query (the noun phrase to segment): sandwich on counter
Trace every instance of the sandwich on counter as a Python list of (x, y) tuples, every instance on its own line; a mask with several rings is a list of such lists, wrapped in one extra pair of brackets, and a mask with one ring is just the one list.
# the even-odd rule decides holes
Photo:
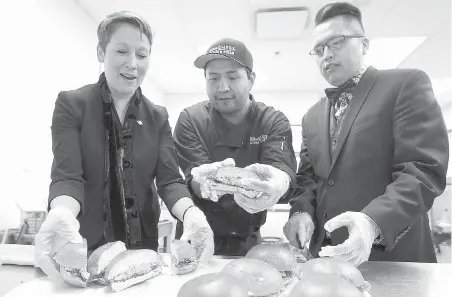
[(60, 274), (64, 281), (75, 286), (82, 287), (86, 287), (90, 275), (87, 270), (87, 243), (84, 239), (82, 243), (67, 243), (60, 248), (55, 254), (53, 258), (59, 267)]

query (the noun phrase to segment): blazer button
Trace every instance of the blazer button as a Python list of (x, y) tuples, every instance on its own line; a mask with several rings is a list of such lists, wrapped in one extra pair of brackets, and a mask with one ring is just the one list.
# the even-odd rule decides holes
[(335, 182), (334, 180), (328, 180), (327, 184), (328, 182), (328, 185), (332, 186), (336, 183)]

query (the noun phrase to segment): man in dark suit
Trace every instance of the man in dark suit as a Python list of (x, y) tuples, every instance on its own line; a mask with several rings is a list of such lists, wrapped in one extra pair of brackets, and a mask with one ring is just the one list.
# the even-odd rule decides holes
[(312, 255), (336, 257), (356, 265), (368, 260), (422, 262), (436, 262), (427, 213), (436, 198), (445, 188), (449, 154), (447, 130), (440, 108), (433, 93), (431, 83), (427, 75), (420, 70), (396, 69), (382, 71), (364, 65), (363, 60), (370, 43), (365, 35), (359, 9), (347, 3), (333, 3), (322, 7), (316, 16), (314, 34), (315, 47), (310, 53), (316, 60), (321, 73), (330, 84), (336, 87), (324, 90), (327, 96), (310, 108), (303, 118), (303, 141), (297, 178), (298, 183), (291, 201), (290, 217), (284, 228), (285, 235), (293, 245), (303, 247), (309, 241)]

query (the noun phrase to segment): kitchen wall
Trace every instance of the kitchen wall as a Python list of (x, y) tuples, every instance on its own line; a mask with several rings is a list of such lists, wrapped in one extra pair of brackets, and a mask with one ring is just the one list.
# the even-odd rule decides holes
[[(0, 120), (2, 130), (0, 152), (2, 163), (0, 206), (0, 228), (19, 226), (20, 214), (16, 201), (27, 210), (40, 210), (46, 207), (52, 157), (50, 131), (51, 119), (55, 101), (60, 90), (74, 89), (97, 81), (100, 69), (96, 56), (97, 26), (73, 0), (49, 0), (43, 1), (27, 0), (1, 1), (0, 9), (3, 13), (0, 22), (2, 29), (2, 44), (0, 51), (2, 58), (2, 70), (1, 74), (2, 87), (1, 102), (3, 111)], [(145, 93), (156, 103), (162, 103), (162, 93), (148, 81), (143, 86)]]

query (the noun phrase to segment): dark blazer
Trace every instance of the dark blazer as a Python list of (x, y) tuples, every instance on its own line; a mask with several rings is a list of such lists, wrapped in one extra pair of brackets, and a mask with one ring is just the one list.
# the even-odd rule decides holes
[[(103, 234), (104, 218), (103, 207), (104, 183), (106, 179), (106, 173), (104, 161), (105, 137), (102, 102), (99, 83), (85, 86), (77, 90), (60, 92), (56, 101), (52, 122), (52, 137), (54, 158), (51, 173), (51, 181), (49, 197), (49, 201), (60, 195), (68, 195), (79, 201), (81, 205), (81, 211), (78, 217), (81, 235), (86, 238), (89, 248), (98, 242)], [(168, 114), (166, 108), (154, 104), (141, 94), (140, 88), (137, 95), (142, 97), (138, 112), (137, 121), (141, 121), (142, 126), (135, 122), (133, 143), (134, 185), (137, 196), (141, 223), (146, 234), (151, 237), (157, 237), (157, 229), (160, 213), (158, 194), (170, 210), (176, 201), (183, 197), (190, 197), (189, 192), (179, 171), (177, 156), (173, 141), (171, 128), (168, 121)], [(157, 196), (156, 185), (158, 190)]]
[[(433, 93), (431, 83), (427, 75), (419, 70), (390, 70), (380, 71), (370, 67), (364, 74), (356, 88), (337, 143), (337, 149), (330, 158), (329, 116), (330, 102), (326, 97), (309, 109), (303, 118), (303, 141), (300, 154), (300, 163), (297, 175), (298, 184), (295, 196), (291, 201), (291, 214), (298, 211), (307, 211), (315, 220), (316, 228), (310, 243), (311, 252), (317, 256), (325, 238), (324, 225), (326, 221), (346, 211), (362, 212), (370, 216), (377, 224), (381, 230), (384, 240), (382, 245), (374, 245), (369, 260), (427, 262), (436, 262), (429, 226), (427, 212), (431, 207), (435, 198), (442, 193), (446, 185), (446, 175), (449, 157), (448, 135), (442, 113)], [(333, 246), (342, 243), (348, 236), (347, 229), (343, 227), (330, 234)]]

